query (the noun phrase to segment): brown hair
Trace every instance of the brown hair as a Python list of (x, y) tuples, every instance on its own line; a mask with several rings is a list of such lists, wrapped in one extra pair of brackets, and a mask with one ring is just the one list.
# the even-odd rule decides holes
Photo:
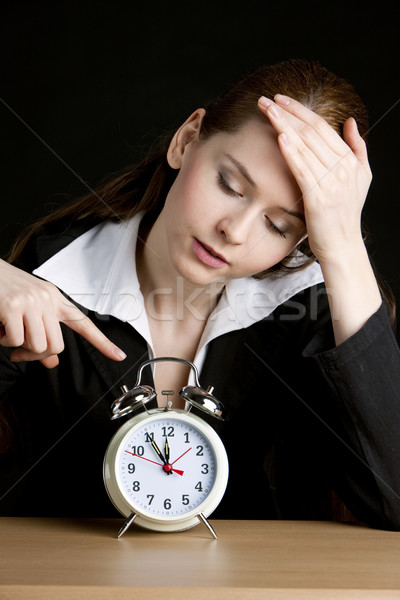
[[(368, 120), (366, 108), (351, 84), (330, 72), (316, 61), (293, 60), (261, 67), (245, 76), (218, 98), (207, 105), (201, 133), (205, 138), (219, 131), (235, 131), (250, 117), (256, 118), (265, 123), (265, 117), (258, 108), (257, 102), (261, 94), (272, 99), (278, 93), (287, 95), (297, 100), (324, 118), (340, 136), (343, 136), (343, 124), (350, 116), (355, 118), (361, 136), (366, 140), (368, 129)], [(272, 273), (303, 268), (316, 259), (312, 255), (307, 238), (297, 248), (307, 257), (300, 266), (289, 267), (288, 264), (296, 249), (279, 263), (256, 276), (262, 278)]]
[[(321, 116), (342, 136), (344, 122), (350, 117), (355, 118), (361, 135), (367, 143), (368, 123), (367, 111), (359, 96), (348, 81), (332, 73), (315, 61), (295, 59), (261, 67), (249, 73), (205, 106), (206, 112), (199, 137), (204, 140), (220, 132), (236, 132), (248, 119), (257, 118), (265, 123), (265, 119), (257, 105), (258, 98), (262, 95), (272, 98), (278, 93), (285, 94), (299, 101)], [(167, 150), (173, 133), (162, 137), (149, 154), (139, 163), (124, 170), (105, 181), (95, 190), (57, 210), (34, 224), (15, 244), (8, 258), (9, 262), (16, 261), (32, 235), (43, 227), (61, 221), (67, 225), (77, 220), (87, 218), (93, 223), (105, 220), (122, 220), (130, 218), (139, 211), (144, 211), (146, 215), (144, 223), (151, 225), (160, 212), (177, 172), (169, 167), (166, 158)], [(277, 275), (290, 270), (303, 268), (316, 259), (312, 255), (307, 238), (297, 247), (304, 254), (304, 261), (296, 267), (289, 266), (291, 255), (269, 269), (254, 276), (259, 279), (273, 274)], [(382, 296), (389, 310), (393, 324), (395, 319), (394, 298), (392, 292), (384, 283), (380, 282)], [(364, 239), (367, 234), (363, 225)]]
[[(219, 96), (207, 104), (200, 134), (201, 139), (206, 139), (220, 132), (235, 132), (249, 119), (258, 118), (265, 123), (266, 119), (258, 107), (257, 100), (262, 95), (272, 98), (278, 93), (286, 94), (301, 102), (320, 115), (341, 135), (344, 122), (352, 115), (356, 120), (360, 134), (366, 139), (368, 128), (367, 112), (362, 101), (348, 82), (328, 71), (317, 62), (297, 59), (261, 67), (249, 73)], [(161, 208), (177, 173), (167, 165), (166, 154), (172, 134), (160, 139), (156, 148), (135, 166), (126, 169), (103, 183), (95, 190), (57, 210), (32, 226), (13, 248), (9, 258), (11, 263), (17, 259), (26, 243), (35, 231), (50, 223), (63, 220), (67, 223), (88, 217), (96, 221), (126, 219), (141, 211), (146, 211), (149, 222), (155, 219)], [(285, 268), (288, 259), (285, 260), (262, 275)], [(299, 248), (312, 260), (307, 241)]]
[[(251, 117), (266, 121), (256, 104), (262, 94), (272, 99), (277, 93), (285, 94), (299, 101), (321, 116), (342, 136), (343, 124), (350, 116), (355, 118), (361, 135), (367, 142), (368, 122), (366, 108), (350, 83), (328, 71), (317, 62), (297, 59), (283, 62), (270, 66), (264, 66), (246, 75), (225, 92), (205, 106), (206, 111), (201, 130), (201, 139), (206, 139), (222, 131), (229, 132), (237, 131)], [(34, 233), (55, 223), (65, 227), (77, 220), (88, 219), (92, 224), (105, 220), (124, 220), (143, 210), (149, 225), (154, 222), (162, 208), (165, 199), (176, 176), (176, 171), (170, 168), (166, 159), (167, 150), (173, 133), (162, 137), (149, 154), (139, 163), (129, 167), (100, 184), (95, 190), (60, 208), (31, 226), (15, 244), (8, 258), (9, 262), (16, 262)], [(275, 266), (255, 276), (260, 278), (288, 270), (288, 257)], [(390, 311), (394, 324), (394, 301), (390, 289), (380, 284), (382, 295)], [(314, 260), (306, 239), (299, 248), (304, 253), (305, 259), (301, 269)], [(7, 418), (0, 410), (0, 426), (3, 430), (2, 442), (4, 448), (7, 444)], [(342, 505), (333, 499), (333, 512), (337, 518)]]

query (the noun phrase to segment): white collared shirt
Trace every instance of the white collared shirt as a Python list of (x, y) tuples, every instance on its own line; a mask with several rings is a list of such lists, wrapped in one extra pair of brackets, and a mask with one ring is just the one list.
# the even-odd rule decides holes
[[(101, 223), (80, 236), (32, 272), (34, 274), (52, 283), (80, 305), (101, 315), (110, 315), (130, 324), (147, 341), (150, 357), (154, 357), (154, 351), (149, 324), (137, 275), (135, 255), (139, 225), (144, 213), (139, 213), (128, 221)], [(275, 308), (299, 292), (324, 280), (318, 263), (314, 263), (302, 270), (286, 274), (280, 277), (257, 280), (251, 277), (235, 279), (228, 281), (217, 305), (208, 319), (196, 352), (194, 362), (199, 371), (204, 361), (207, 346), (211, 340), (225, 333), (250, 326), (271, 314)], [(188, 383), (193, 383), (192, 373)]]

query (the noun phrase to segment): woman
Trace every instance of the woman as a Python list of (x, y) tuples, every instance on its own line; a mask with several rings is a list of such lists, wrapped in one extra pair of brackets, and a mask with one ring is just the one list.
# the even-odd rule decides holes
[[(250, 74), (204, 108), (196, 110), (160, 150), (90, 194), (41, 221), (15, 247), (8, 262), (1, 265), (2, 381), (4, 440), (13, 433), (2, 459), (2, 514), (115, 516), (101, 483), (101, 465), (106, 446), (117, 426), (109, 421), (108, 409), (121, 384), (133, 386), (139, 364), (149, 356), (177, 356), (198, 364), (202, 386), (212, 385), (226, 408), (226, 421), (219, 431), (229, 454), (231, 472), (227, 491), (214, 516), (225, 518), (327, 518), (333, 489), (358, 519), (375, 527), (400, 528), (399, 353), (382, 296), (367, 255), (360, 226), (360, 216), (371, 179), (364, 139), (368, 128), (364, 106), (349, 84), (316, 64), (298, 60), (265, 67)], [(180, 407), (178, 392), (189, 380), (186, 366), (160, 362), (149, 381), (158, 391), (158, 406), (164, 403), (163, 389), (175, 390), (174, 405)], [(93, 476), (87, 477), (89, 462)]]

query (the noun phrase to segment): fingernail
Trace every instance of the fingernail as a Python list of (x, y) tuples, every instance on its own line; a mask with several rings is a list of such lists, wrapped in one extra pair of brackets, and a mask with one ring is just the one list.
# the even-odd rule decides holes
[(113, 347), (113, 352), (115, 355), (119, 360), (123, 360), (125, 359), (127, 355), (119, 348), (116, 346)]
[(281, 94), (276, 94), (278, 95), (275, 95), (274, 99), (279, 103), (286, 106), (289, 104), (290, 104), (291, 99), (290, 98), (286, 96)]
[(273, 101), (268, 98), (264, 96), (261, 96), (258, 101), (260, 105), (266, 108), (268, 108), (272, 103), (273, 105)]

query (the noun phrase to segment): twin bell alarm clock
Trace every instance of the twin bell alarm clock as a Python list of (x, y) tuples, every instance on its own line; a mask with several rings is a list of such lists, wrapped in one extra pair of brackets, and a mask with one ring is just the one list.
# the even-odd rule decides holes
[[(213, 536), (217, 537), (207, 518), (219, 504), (224, 494), (228, 479), (228, 458), (223, 444), (217, 433), (205, 420), (190, 412), (193, 406), (217, 419), (222, 419), (223, 406), (212, 394), (213, 388), (202, 389), (199, 383), (197, 370), (194, 364), (183, 359), (172, 357), (160, 357), (144, 361), (139, 368), (135, 387), (130, 390), (123, 386), (123, 395), (112, 404), (112, 420), (131, 415), (130, 419), (124, 422), (111, 439), (105, 454), (103, 473), (106, 490), (113, 504), (126, 519), (116, 538), (121, 537), (133, 522), (146, 529), (162, 532), (174, 532), (188, 529), (203, 522)], [(171, 361), (184, 363), (194, 371), (195, 386), (183, 386), (178, 395), (186, 401), (187, 410), (175, 409), (169, 400), (166, 408), (147, 409), (145, 405), (156, 397), (156, 391), (150, 386), (141, 384), (142, 370), (149, 365), (160, 361)], [(173, 394), (168, 390), (164, 390), (164, 394)]]

